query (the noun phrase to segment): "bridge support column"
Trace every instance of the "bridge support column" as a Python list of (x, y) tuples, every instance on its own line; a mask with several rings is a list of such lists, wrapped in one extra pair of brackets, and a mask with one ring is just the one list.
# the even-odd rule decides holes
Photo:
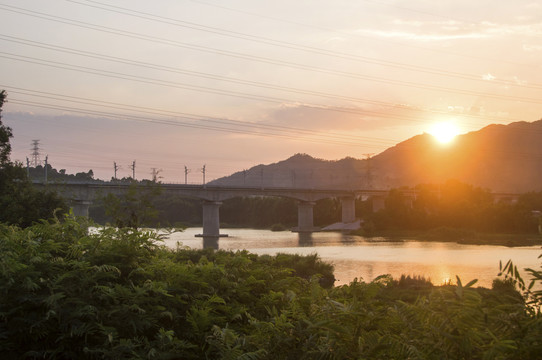
[(220, 231), (219, 212), (219, 208), (222, 202), (214, 201), (205, 201), (203, 204), (203, 237), (220, 237)]
[(352, 223), (356, 221), (355, 210), (355, 198), (353, 197), (343, 197), (345, 198), (341, 198), (342, 210), (342, 223)]
[(89, 217), (89, 208), (92, 203), (91, 201), (85, 200), (72, 200), (71, 203), (71, 208), (75, 216)]
[(383, 196), (373, 196), (371, 197), (372, 205), (372, 210), (373, 212), (377, 212), (385, 208), (385, 197)]
[(316, 202), (310, 202), (302, 201), (298, 203), (298, 227), (293, 230), (299, 232), (310, 232), (317, 231), (319, 228), (314, 227), (313, 218), (313, 208)]

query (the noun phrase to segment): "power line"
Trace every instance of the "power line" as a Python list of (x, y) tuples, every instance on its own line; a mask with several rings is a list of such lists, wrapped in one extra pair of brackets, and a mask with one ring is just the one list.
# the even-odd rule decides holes
[[(477, 56), (470, 54), (459, 53), (452, 51), (448, 51), (441, 48), (432, 48), (395, 41), (383, 38), (379, 38), (376, 40), (372, 37), (365, 35), (343, 31), (326, 27), (308, 24), (267, 15), (251, 12), (244, 9), (238, 9), (231, 7), (199, 0), (190, 0), (191, 2), (232, 12), (240, 13), (254, 17), (271, 20), (277, 22), (289, 24), (311, 29), (315, 29), (321, 31), (338, 34), (344, 36), (365, 38), (364, 39), (381, 43), (389, 43), (395, 46), (399, 46), (427, 51), (435, 53), (440, 53), (470, 59), (482, 60), (485, 62), (492, 62), (496, 59)], [(534, 68), (539, 66), (537, 65), (531, 65), (504, 60), (499, 58), (499, 63), (505, 63), (513, 65), (530, 67)]]
[[(310, 135), (317, 136), (323, 133), (308, 129), (288, 126), (272, 125), (261, 123), (246, 122), (222, 118), (216, 118), (204, 115), (199, 115), (175, 111), (169, 111), (134, 105), (117, 103), (51, 93), (0, 85), (8, 89), (12, 93), (27, 95), (43, 98), (86, 105), (98, 106), (108, 108), (123, 110), (135, 111), (139, 114), (143, 113), (151, 115), (168, 116), (180, 116), (190, 120), (193, 120), (223, 124), (232, 126), (263, 130), (271, 130), (284, 132), (290, 134)], [(345, 134), (340, 134), (332, 132), (326, 132), (325, 137), (330, 139), (359, 141), (368, 140), (389, 143), (393, 141), (389, 139), (383, 139), (372, 137), (363, 137)], [(26, 100), (14, 98), (13, 100), (25, 102)], [(108, 115), (112, 113), (102, 113), (99, 115)], [(80, 108), (72, 108), (70, 109), (84, 110)]]
[[(179, 74), (220, 81), (269, 89), (289, 92), (306, 95), (310, 95), (333, 99), (388, 106), (395, 106), (388, 102), (354, 97), (291, 87), (283, 86), (267, 83), (229, 77), (197, 71), (182, 69), (175, 67), (171, 67), (147, 62), (143, 62), (125, 58), (111, 56), (94, 52), (59, 46), (43, 42), (39, 42), (12, 36), (0, 34), (0, 40), (22, 44), (28, 46), (37, 47), (59, 52), (66, 53), (118, 63), (131, 65), (144, 68)], [(533, 84), (529, 85), (517, 85), (537, 89), (542, 88), (542, 85)]]
[[(187, 85), (175, 82), (114, 72), (51, 61), (25, 56), (11, 54), (4, 52), (0, 52), (0, 54), (8, 54), (6, 55), (0, 55), (0, 57), (47, 66), (97, 75), (106, 77), (126, 80), (155, 85), (169, 87), (178, 88), (222, 95), (279, 103), (288, 102), (290, 99), (279, 98), (231, 91), (197, 86)], [(511, 101), (518, 101), (542, 104), (542, 100), (506, 95), (502, 95), (488, 94), (465, 90), (463, 91), (457, 91), (460, 93), (485, 97), (491, 97)], [(324, 105), (310, 104), (301, 104), (301, 106), (309, 108), (318, 108), (330, 111), (364, 114), (367, 115), (379, 115), (377, 113), (366, 110), (353, 110), (336, 107), (329, 107)]]
[[(321, 133), (313, 130), (288, 126), (272, 125), (260, 123), (255, 123), (219, 118), (215, 118), (204, 115), (199, 115), (175, 111), (169, 111), (128, 104), (122, 104), (85, 98), (57, 94), (1, 85), (13, 93), (79, 104), (97, 106), (116, 109), (133, 111), (137, 109), (138, 114), (143, 113), (152, 115), (167, 116), (181, 116), (189, 119), (207, 122), (222, 123), (226, 123), (229, 125), (245, 127), (264, 130), (276, 130), (300, 133), (307, 135), (320, 135)], [(405, 114), (397, 115), (373, 111), (364, 111), (353, 109), (334, 109), (336, 111), (388, 117), (424, 123), (416, 117), (412, 117)], [(326, 132), (326, 138), (334, 138), (338, 140), (349, 140), (362, 141), (383, 142), (388, 144), (398, 142), (390, 139), (368, 138), (344, 134), (339, 134), (331, 132)], [(464, 116), (470, 118), (482, 118), (466, 114)], [(432, 111), (433, 114), (449, 114), (444, 112), (440, 112)], [(26, 100), (16, 98), (14, 100), (24, 101)], [(102, 115), (108, 115), (111, 113), (99, 114)], [(42, 107), (45, 104), (38, 104)], [(484, 119), (491, 118), (486, 116)], [(75, 110), (81, 110), (80, 107)]]
[[(155, 22), (188, 28), (211, 33), (265, 44), (290, 49), (323, 55), (331, 57), (340, 58), (389, 67), (394, 67), (400, 69), (469, 80), (484, 81), (479, 75), (468, 74), (440, 69), (431, 68), (424, 66), (411, 65), (403, 63), (378, 59), (359, 55), (346, 53), (293, 43), (250, 34), (242, 33), (195, 23), (135, 10), (91, 0), (82, 0), (86, 2), (71, 0), (66, 0), (73, 3), (125, 15), (144, 19)], [(542, 84), (534, 85), (518, 84), (518, 86), (523, 87), (541, 88)], [(495, 79), (494, 82), (507, 85), (511, 82)], [(92, 5), (88, 3), (97, 4)]]
[[(29, 40), (0, 34), (0, 40), (16, 42), (30, 46), (42, 47), (46, 49), (74, 54), (82, 56), (137, 66), (145, 68), (153, 69), (210, 79), (246, 85), (295, 93), (308, 95), (312, 95), (326, 98), (344, 100), (361, 103), (384, 106), (392, 108), (396, 108), (397, 104), (383, 101), (360, 98), (352, 97), (296, 88), (280, 86), (266, 83), (238, 79), (200, 72), (180, 69), (122, 58), (105, 55), (86, 51), (78, 50), (72, 48), (60, 47), (54, 45), (41, 42), (36, 42)], [(473, 117), (473, 115), (463, 114), (465, 116)], [(426, 111), (428, 110), (412, 109), (419, 111)], [(84, 70), (71, 69), (75, 71), (82, 71)], [(438, 113), (433, 110), (432, 113)]]
[[(525, 158), (534, 159), (534, 158), (538, 159), (542, 158), (542, 154), (535, 154), (518, 152), (514, 152), (515, 155)], [(163, 124), (181, 126), (186, 126), (183, 124), (179, 124), (174, 122), (154, 121), (151, 119), (148, 120), (151, 122), (155, 122)], [(205, 128), (207, 130), (213, 130), (231, 132), (238, 132), (230, 130), (232, 129)], [(268, 136), (261, 133), (257, 133), (256, 135), (263, 136)], [(323, 140), (319, 140), (318, 143), (322, 143), (327, 142)], [(360, 146), (365, 144), (349, 144), (354, 145)], [(18, 101), (9, 101), (13, 103), (18, 103)], [(294, 139), (298, 139), (300, 138), (292, 137)], [(340, 144), (345, 146), (345, 143)], [(308, 139), (304, 141), (311, 141)], [(275, 136), (278, 137), (284, 137), (282, 136)], [(130, 116), (126, 117), (130, 119)], [(138, 121), (142, 121), (140, 118)], [(511, 154), (509, 151), (507, 154)], [(61, 110), (66, 110), (65, 108)], [(125, 116), (122, 117), (125, 118)]]
[[(230, 128), (225, 126), (205, 125), (193, 123), (183, 122), (176, 120), (153, 119), (153, 118), (124, 114), (110, 113), (99, 111), (95, 111), (63, 106), (56, 106), (42, 103), (13, 99), (9, 103), (25, 105), (57, 110), (68, 111), (75, 113), (97, 116), (108, 116), (113, 118), (153, 123), (167, 125), (209, 130), (232, 133), (254, 135), (264, 137), (274, 137), (307, 142), (332, 144), (337, 145), (342, 145), (359, 146), (364, 144), (357, 141), (344, 141), (330, 139), (326, 139), (325, 134), (318, 135), (314, 135), (314, 138), (306, 138), (279, 132), (272, 133), (268, 132)], [(202, 120), (200, 119), (191, 119), (194, 120)]]
[[(128, 104), (123, 104), (51, 93), (19, 88), (13, 88), (0, 85), (8, 89), (12, 93), (27, 95), (61, 101), (122, 110), (136, 111), (138, 116), (106, 112), (86, 109), (39, 103), (13, 98), (15, 102), (19, 101), (24, 104), (50, 108), (55, 108), (92, 115), (105, 116), (113, 116), (127, 119), (129, 115), (132, 120), (151, 122), (161, 122), (166, 124), (221, 131), (243, 133), (264, 136), (279, 136), (299, 139), (295, 134), (323, 138), (324, 142), (346, 145), (352, 145), (351, 140), (356, 145), (374, 143), (389, 145), (397, 143), (397, 140), (339, 134), (328, 132), (322, 133), (317, 131), (301, 128), (247, 122), (221, 118), (214, 118), (207, 116), (151, 108)], [(171, 119), (161, 120), (139, 116), (141, 113), (150, 115), (183, 117), (187, 120), (199, 121), (200, 124), (187, 123), (177, 121), (173, 124)], [(222, 126), (217, 126), (201, 124), (201, 123), (215, 123)], [(260, 133), (265, 130), (265, 134)]]
[[(439, 91), (452, 92), (469, 95), (490, 97), (504, 99), (508, 99), (511, 97), (494, 94), (482, 93), (425, 84), (421, 84), (405, 81), (401, 81), (354, 73), (322, 68), (259, 56), (240, 53), (208, 47), (174, 41), (148, 35), (126, 31), (56, 16), (3, 4), (0, 4), (0, 9), (5, 6), (4, 10), (10, 11), (47, 20), (113, 34), (143, 40), (162, 43), (167, 45), (214, 53), (242, 59), (255, 61), (298, 69), (340, 76), (351, 78), (355, 78), (383, 83), (392, 84)], [(529, 102), (536, 102), (535, 99), (523, 99), (515, 96), (513, 100)]]

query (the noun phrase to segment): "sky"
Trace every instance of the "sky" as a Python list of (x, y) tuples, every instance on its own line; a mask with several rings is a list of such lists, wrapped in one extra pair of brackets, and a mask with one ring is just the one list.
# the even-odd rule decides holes
[(444, 122), (453, 123), (463, 134), (493, 124), (540, 120), (542, 114), (542, 3), (518, 0), (407, 0), (334, 0), (259, 1), (237, 0), (46, 0), (0, 0), (0, 87), (8, 93), (1, 120), (13, 129), (12, 160), (33, 160), (32, 140), (39, 140), (40, 160), (71, 173), (92, 169), (96, 178), (111, 179), (117, 164), (117, 178), (131, 176), (133, 160), (137, 179), (150, 178), (154, 168), (163, 182), (183, 182), (194, 183), (208, 181), (260, 164), (279, 162), (299, 152), (330, 161), (346, 157), (367, 158)]

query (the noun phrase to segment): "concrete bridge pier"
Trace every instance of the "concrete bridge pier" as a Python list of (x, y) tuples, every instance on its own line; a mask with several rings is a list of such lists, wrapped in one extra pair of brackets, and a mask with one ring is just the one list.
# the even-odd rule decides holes
[(93, 201), (85, 200), (74, 199), (70, 201), (71, 205), (71, 208), (75, 216), (89, 217), (89, 208)]
[(215, 201), (203, 201), (203, 232), (202, 237), (220, 237), (219, 207), (223, 202)]
[(356, 221), (355, 208), (355, 198), (353, 197), (343, 197), (342, 199), (341, 197), (342, 213), (342, 223), (348, 224)]
[(306, 201), (300, 201), (298, 204), (298, 224), (297, 228), (294, 228), (293, 231), (298, 232), (311, 232), (320, 230), (314, 226), (313, 217), (313, 209), (316, 202)]

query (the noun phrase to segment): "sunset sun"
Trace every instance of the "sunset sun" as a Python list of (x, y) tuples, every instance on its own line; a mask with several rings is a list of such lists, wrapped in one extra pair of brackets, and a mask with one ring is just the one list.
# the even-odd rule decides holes
[(432, 125), (432, 126), (428, 132), (440, 143), (445, 144), (452, 142), (455, 137), (460, 133), (459, 129), (454, 123), (448, 122), (440, 122)]

